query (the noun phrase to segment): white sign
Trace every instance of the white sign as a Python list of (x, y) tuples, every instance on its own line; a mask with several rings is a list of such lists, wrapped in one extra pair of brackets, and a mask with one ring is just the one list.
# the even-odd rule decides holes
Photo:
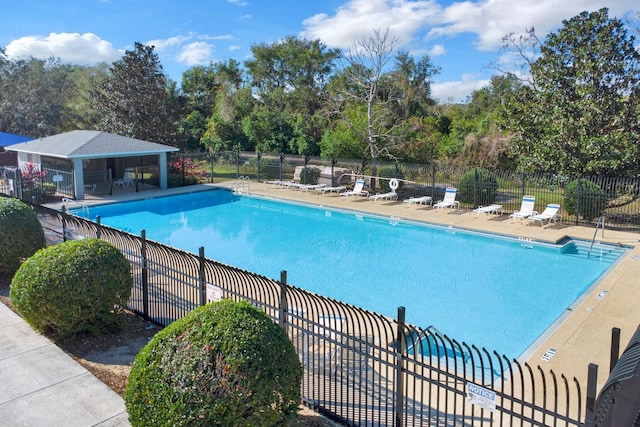
[(496, 408), (496, 393), (493, 391), (469, 382), (467, 384), (467, 400), (471, 403), (486, 409), (493, 412)]
[(212, 284), (207, 283), (206, 286), (206, 293), (207, 303), (212, 302), (217, 302), (221, 300), (222, 298), (222, 289), (219, 287)]
[(52, 179), (54, 183), (55, 182), (62, 182), (63, 180), (63, 176), (61, 175), (53, 175)]

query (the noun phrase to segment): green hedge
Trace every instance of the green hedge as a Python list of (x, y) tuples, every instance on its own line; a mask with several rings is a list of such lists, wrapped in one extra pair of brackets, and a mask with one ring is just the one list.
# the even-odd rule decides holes
[(38, 250), (44, 247), (46, 243), (43, 229), (34, 211), (31, 207), (17, 199), (12, 198), (0, 197), (0, 275), (7, 276), (11, 278), (18, 269), (23, 260), (31, 256)]
[(125, 307), (130, 295), (132, 284), (129, 262), (118, 249), (109, 243), (96, 239), (86, 239), (75, 241), (68, 241), (40, 250), (22, 264), (16, 273), (11, 284), (10, 294), (11, 302), (27, 322), (40, 332), (48, 332), (61, 337), (83, 332), (99, 334), (105, 330), (117, 328), (119, 324), (119, 311)]
[[(605, 192), (597, 183), (584, 179), (571, 181), (565, 186), (564, 193), (564, 208), (569, 215), (573, 215), (577, 213), (587, 221), (591, 221), (599, 216), (607, 208), (607, 196)], [(579, 194), (578, 192), (578, 181), (580, 184)]]
[(298, 357), (284, 330), (263, 313), (246, 302), (223, 300), (196, 309), (183, 318), (174, 322), (158, 333), (138, 354), (132, 367), (125, 396), (125, 403), (132, 426), (180, 426), (184, 425), (229, 426), (270, 426), (283, 425), (295, 417), (299, 405), (302, 368)]
[(459, 201), (462, 203), (470, 204), (474, 206), (485, 206), (493, 204), (496, 200), (498, 185), (497, 180), (492, 172), (486, 169), (480, 168), (475, 168), (468, 171), (462, 176), (458, 189)]

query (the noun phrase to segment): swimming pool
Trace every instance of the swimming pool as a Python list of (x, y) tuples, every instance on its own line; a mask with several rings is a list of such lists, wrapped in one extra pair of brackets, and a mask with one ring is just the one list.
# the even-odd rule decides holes
[(286, 270), (290, 284), (395, 318), (399, 306), (406, 306), (407, 322), (425, 328), (431, 325), (455, 339), (517, 358), (592, 286), (624, 252), (623, 248), (598, 245), (588, 254), (589, 244), (577, 241), (556, 245), (525, 241), (350, 212), (236, 195), (227, 190), (214, 190), (176, 196), (101, 206), (71, 212), (94, 220), (98, 214), (103, 224), (138, 234), (144, 228), (149, 239), (195, 253), (203, 246), (207, 257), (276, 279)]

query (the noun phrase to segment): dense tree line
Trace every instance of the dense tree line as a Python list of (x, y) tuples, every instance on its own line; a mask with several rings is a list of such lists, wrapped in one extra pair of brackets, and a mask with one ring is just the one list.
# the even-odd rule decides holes
[(591, 13), (584, 12), (566, 21), (558, 31), (539, 41), (532, 28), (524, 36), (506, 35), (503, 48), (521, 58), (521, 73), (498, 72), (487, 86), (473, 93), (465, 104), (437, 104), (431, 97), (431, 82), (440, 70), (429, 57), (415, 58), (397, 48), (398, 42), (389, 31), (378, 30), (343, 51), (328, 48), (320, 41), (291, 36), (270, 44), (252, 45), (252, 58), (242, 63), (234, 60), (193, 67), (183, 73), (180, 85), (166, 76), (153, 47), (138, 43), (118, 61), (93, 67), (68, 66), (55, 59), (9, 60), (0, 48), (0, 131), (40, 137), (75, 129), (96, 129), (177, 146), (186, 151), (200, 150), (219, 151), (242, 149), (266, 153), (316, 155), (325, 157), (391, 160), (421, 163), (441, 160), (471, 166), (568, 173), (633, 175), (640, 173), (640, 57), (634, 38), (620, 20), (609, 17), (607, 8)]

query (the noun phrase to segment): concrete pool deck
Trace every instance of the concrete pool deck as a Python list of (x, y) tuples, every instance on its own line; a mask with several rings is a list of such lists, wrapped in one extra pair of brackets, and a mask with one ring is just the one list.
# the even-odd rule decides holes
[[(593, 363), (599, 366), (598, 379), (598, 391), (602, 387), (609, 374), (610, 346), (612, 328), (616, 327), (621, 329), (621, 352), (640, 323), (640, 233), (608, 230), (605, 223), (605, 229), (597, 231), (596, 242), (628, 246), (629, 251), (606, 276), (575, 304), (568, 308), (558, 321), (536, 341), (535, 346), (526, 355), (526, 361), (534, 368), (539, 365), (546, 371), (553, 370), (557, 375), (564, 374), (570, 382), (574, 376), (585, 388), (588, 364)], [(564, 224), (544, 226), (509, 222), (509, 211), (501, 215), (479, 215), (469, 210), (434, 209), (422, 206), (409, 206), (399, 201), (372, 201), (365, 198), (339, 196), (334, 193), (319, 194), (313, 191), (304, 191), (251, 181), (248, 193), (264, 197), (295, 201), (334, 208), (366, 212), (391, 217), (400, 220), (410, 220), (510, 236), (526, 240), (557, 242), (567, 237), (591, 241), (594, 235), (594, 228)], [(83, 201), (68, 203), (68, 208), (156, 197), (219, 187), (232, 188), (232, 181), (220, 184), (191, 186), (161, 191), (133, 192), (111, 196), (93, 196)], [(560, 284), (568, 278), (552, 278)], [(47, 206), (59, 209), (61, 204)], [(542, 359), (546, 352), (551, 358)]]

